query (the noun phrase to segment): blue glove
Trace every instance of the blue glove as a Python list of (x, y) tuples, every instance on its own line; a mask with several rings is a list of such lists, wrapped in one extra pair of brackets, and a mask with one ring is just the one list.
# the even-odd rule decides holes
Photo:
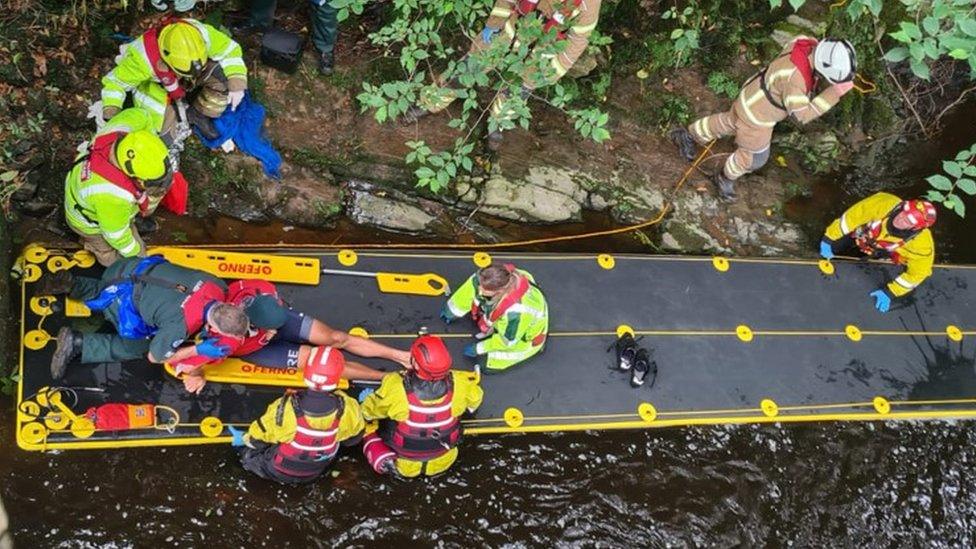
[(486, 44), (490, 44), (494, 36), (498, 33), (500, 29), (496, 29), (486, 26), (481, 33), (481, 37), (482, 41)]
[(476, 358), (478, 355), (477, 348), (476, 350), (477, 343), (471, 343), (464, 347), (463, 353), (465, 357)]
[(440, 318), (447, 324), (451, 323), (458, 318), (450, 311), (450, 310), (446, 303), (442, 308), (440, 312)]
[(244, 438), (245, 431), (237, 429), (235, 427), (228, 425), (227, 427), (233, 438), (232, 437), (231, 447), (240, 447), (245, 445)]
[(227, 357), (230, 351), (229, 347), (225, 345), (217, 345), (218, 338), (207, 338), (196, 345), (197, 354), (213, 359), (221, 359)]
[(890, 308), (891, 303), (891, 299), (885, 291), (880, 289), (870, 293), (869, 295), (875, 298), (875, 308), (882, 313), (886, 313)]
[(358, 398), (358, 402), (363, 403), (367, 397), (375, 392), (375, 388), (369, 388), (369, 387), (364, 389), (359, 393)]
[(834, 254), (831, 245), (825, 241), (821, 241), (820, 246), (820, 254), (823, 259), (829, 260), (833, 258)]

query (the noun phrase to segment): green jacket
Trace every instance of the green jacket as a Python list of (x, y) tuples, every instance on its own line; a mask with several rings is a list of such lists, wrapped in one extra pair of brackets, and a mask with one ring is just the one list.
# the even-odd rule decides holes
[[(88, 235), (100, 235), (125, 258), (137, 255), (140, 248), (133, 235), (131, 228), (132, 219), (140, 212), (134, 195), (88, 169), (89, 162), (81, 159), (88, 153), (80, 153), (65, 182), (65, 200), (64, 209), (67, 222), (75, 230)], [(120, 131), (128, 133), (145, 129), (152, 131), (153, 122), (148, 112), (137, 108), (129, 108), (120, 112), (109, 121), (91, 140), (105, 134)]]
[(479, 295), (477, 289), (478, 283), (477, 274), (473, 275), (452, 294), (447, 303), (452, 314), (458, 318), (470, 313), (473, 305), (477, 305), (483, 319), (481, 327), (488, 327), (491, 336), (476, 344), (477, 354), (488, 354), (487, 367), (491, 369), (503, 369), (516, 364), (532, 356), (541, 350), (544, 338), (548, 331), (549, 322), (547, 302), (542, 292), (535, 284), (534, 276), (523, 270), (516, 270), (517, 274), (530, 282), (528, 289), (518, 302), (512, 305), (494, 321), (490, 320), (496, 304)]
[[(116, 65), (102, 80), (101, 96), (103, 108), (112, 107), (121, 108), (128, 92), (137, 95), (138, 104), (149, 110), (161, 120), (164, 115), (166, 105), (164, 93), (162, 101), (148, 93), (144, 83), (150, 82), (159, 83), (146, 53), (143, 34), (128, 44), (116, 59)], [(212, 26), (193, 19), (181, 19), (197, 28), (203, 36), (209, 59), (219, 64), (228, 80), (240, 79), (240, 89), (246, 89), (247, 69), (242, 56), (242, 49), (238, 43)]]

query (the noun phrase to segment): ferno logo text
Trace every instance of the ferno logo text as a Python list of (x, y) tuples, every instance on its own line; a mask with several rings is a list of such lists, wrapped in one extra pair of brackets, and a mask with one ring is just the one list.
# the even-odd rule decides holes
[(230, 263), (222, 262), (218, 264), (218, 271), (222, 273), (246, 275), (271, 275), (273, 270), (271, 266), (267, 265), (258, 265), (246, 263)]

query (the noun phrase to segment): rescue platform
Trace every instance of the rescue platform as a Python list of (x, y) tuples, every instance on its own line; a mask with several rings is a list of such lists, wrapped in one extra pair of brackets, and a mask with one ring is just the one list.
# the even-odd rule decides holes
[[(544, 353), (502, 374), (481, 376), (486, 398), (475, 416), (464, 421), (466, 435), (749, 423), (964, 418), (976, 416), (976, 297), (976, 267), (940, 265), (915, 294), (881, 315), (867, 295), (892, 277), (893, 266), (857, 261), (815, 261), (633, 255), (482, 253), (255, 249), (234, 252), (168, 248), (155, 250), (177, 263), (204, 269), (226, 278), (260, 277), (276, 281), (285, 301), (331, 325), (405, 349), (423, 327), (446, 338), (458, 368), (472, 370), (473, 362), (460, 354), (475, 328), (466, 319), (446, 327), (437, 316), (445, 298), (439, 277), (457, 286), (478, 267), (493, 262), (514, 263), (533, 274), (550, 303), (550, 336)], [(17, 421), (17, 444), (28, 450), (162, 446), (230, 442), (226, 425), (246, 426), (287, 386), (300, 379), (296, 372), (268, 373), (235, 359), (210, 372), (202, 395), (191, 395), (162, 367), (139, 361), (72, 367), (55, 389), (48, 370), (57, 328), (71, 322), (76, 328), (110, 330), (80, 306), (33, 293), (42, 272), (69, 268), (94, 277), (100, 272), (88, 253), (34, 247), (24, 252), (21, 366)], [(619, 332), (630, 330), (651, 350), (660, 371), (653, 386), (631, 388), (628, 373), (615, 370), (611, 346)], [(133, 429), (101, 431), (83, 413), (106, 402), (154, 406), (128, 409)], [(397, 294), (397, 285), (411, 282), (396, 275), (425, 275), (429, 295)], [(388, 273), (386, 287), (369, 277), (322, 274), (322, 270)], [(374, 367), (392, 369), (392, 364), (363, 360)]]

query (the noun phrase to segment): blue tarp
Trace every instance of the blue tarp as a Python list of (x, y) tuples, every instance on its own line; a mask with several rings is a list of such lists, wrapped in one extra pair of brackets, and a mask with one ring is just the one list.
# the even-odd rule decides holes
[(248, 91), (235, 111), (228, 107), (220, 117), (214, 120), (214, 126), (219, 134), (218, 138), (212, 140), (206, 139), (197, 129), (195, 132), (202, 143), (212, 149), (218, 149), (227, 139), (232, 139), (240, 151), (261, 161), (265, 174), (276, 179), (280, 179), (280, 168), (282, 160), (280, 154), (276, 151), (268, 138), (264, 136), (263, 127), (265, 112), (263, 105), (253, 100)]

